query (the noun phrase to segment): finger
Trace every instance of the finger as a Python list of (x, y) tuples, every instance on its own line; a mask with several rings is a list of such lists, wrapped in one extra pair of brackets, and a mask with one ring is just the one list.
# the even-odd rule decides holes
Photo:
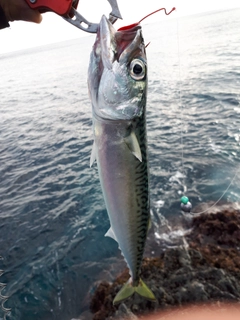
[(37, 10), (33, 10), (29, 9), (30, 10), (25, 10), (21, 12), (21, 14), (17, 20), (22, 20), (36, 23), (40, 23), (42, 20), (42, 16)]

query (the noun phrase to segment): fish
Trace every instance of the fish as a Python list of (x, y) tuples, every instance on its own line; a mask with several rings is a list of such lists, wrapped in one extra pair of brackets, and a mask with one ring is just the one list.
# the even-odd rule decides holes
[(130, 277), (128, 281), (119, 291), (114, 299), (113, 304), (119, 303), (136, 293), (152, 302), (156, 300), (153, 293), (140, 277), (140, 272), (147, 235), (150, 223), (149, 172), (147, 143), (146, 118), (147, 88), (148, 84), (147, 69), (147, 60), (145, 46), (140, 24), (135, 24), (117, 31), (106, 17), (102, 16), (94, 45), (91, 53), (88, 74), (88, 82), (89, 94), (92, 104), (93, 129), (94, 141), (90, 161), (90, 167), (96, 161), (102, 190), (111, 226), (106, 235), (116, 240), (129, 269)]

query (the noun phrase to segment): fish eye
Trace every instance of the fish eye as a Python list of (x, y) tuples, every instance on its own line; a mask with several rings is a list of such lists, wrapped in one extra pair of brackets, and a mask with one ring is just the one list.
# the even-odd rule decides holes
[(146, 73), (146, 67), (143, 61), (139, 59), (135, 59), (131, 61), (130, 68), (130, 76), (135, 80), (141, 80), (145, 77)]

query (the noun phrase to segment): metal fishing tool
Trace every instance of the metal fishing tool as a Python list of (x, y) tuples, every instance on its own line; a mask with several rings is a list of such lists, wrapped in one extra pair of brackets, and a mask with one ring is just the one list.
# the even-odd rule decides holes
[[(97, 33), (98, 28), (99, 24), (90, 22), (87, 20), (76, 10), (78, 5), (79, 0), (25, 0), (28, 5), (33, 9), (35, 9), (42, 13), (49, 11), (53, 12), (59, 15), (68, 22), (80, 29), (86, 32), (91, 33)], [(118, 18), (122, 19), (120, 12), (118, 7), (117, 0), (108, 0), (111, 6), (112, 10), (109, 15), (109, 21), (113, 24)]]

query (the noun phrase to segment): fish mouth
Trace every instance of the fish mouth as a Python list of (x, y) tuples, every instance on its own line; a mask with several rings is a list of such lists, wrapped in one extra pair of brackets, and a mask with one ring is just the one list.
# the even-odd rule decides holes
[[(101, 50), (101, 56), (104, 67), (111, 69), (113, 62), (116, 60), (123, 63), (130, 59), (129, 55), (130, 51), (133, 55), (134, 53), (133, 47), (138, 47), (143, 40), (140, 31), (142, 26), (138, 25), (133, 27), (127, 30), (121, 31), (116, 31), (115, 29), (108, 19), (103, 15), (100, 22), (99, 27), (99, 35)], [(128, 50), (125, 49), (129, 46)]]

